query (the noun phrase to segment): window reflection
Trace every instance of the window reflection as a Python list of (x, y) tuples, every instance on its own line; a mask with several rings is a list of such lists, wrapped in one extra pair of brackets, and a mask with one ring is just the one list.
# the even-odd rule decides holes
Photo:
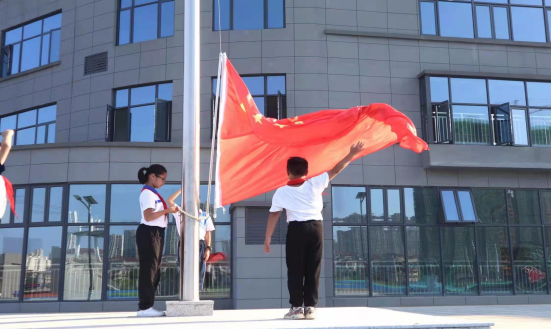
[(547, 292), (547, 276), (545, 266), (545, 260), (543, 250), (542, 232), (540, 227), (510, 227), (515, 277), (516, 292), (519, 294), (539, 294)]
[(480, 222), (483, 223), (507, 223), (507, 216), (505, 206), (505, 194), (503, 189), (473, 189), (473, 196), (477, 214)]
[(0, 301), (16, 301), (19, 299), (21, 292), (20, 290), (21, 266), (23, 259), (23, 248), (24, 228), (0, 228), (0, 279)]
[(489, 87), (490, 101), (491, 104), (495, 104), (497, 105), (505, 103), (509, 103), (512, 105), (526, 105), (526, 100), (524, 86), (524, 82), (522, 81), (493, 80), (489, 80), (488, 83)]
[(63, 194), (63, 187), (50, 187), (49, 204), (49, 211), (48, 222), (54, 222), (61, 221)]
[(440, 258), (440, 239), (438, 227), (426, 227), (406, 226), (408, 257), (409, 294), (414, 295), (429, 295), (440, 294), (442, 290)]
[(509, 217), (512, 224), (541, 224), (541, 219), (539, 209), (539, 205), (538, 192), (533, 190), (507, 190), (508, 208)]
[(408, 223), (429, 224), (436, 224), (439, 210), (441, 206), (440, 199), (435, 188), (404, 188), (405, 218)]
[(511, 7), (512, 26), (513, 38), (516, 41), (547, 42), (546, 41), (543, 12), (543, 8), (514, 7)]
[(436, 77), (430, 77), (430, 86), (431, 98), (432, 102), (441, 102), (449, 100), (448, 78)]
[(131, 226), (110, 226), (109, 231), (108, 266), (107, 279), (107, 300), (118, 299), (137, 299), (138, 295), (138, 287), (139, 267), (136, 240), (136, 225)]
[(493, 7), (493, 13), (494, 27), (495, 35), (496, 39), (510, 39), (508, 13), (507, 8), (501, 7)]
[(387, 220), (390, 222), (401, 222), (401, 209), (400, 190), (396, 189), (387, 189), (387, 216), (388, 216)]
[(233, 30), (243, 30), (264, 29), (264, 2), (255, 0), (233, 0)]
[(64, 293), (64, 300), (100, 300), (102, 288), (103, 250), (103, 246), (104, 232), (103, 227), (93, 226), (72, 226), (67, 228), (67, 240), (65, 262)]
[(476, 6), (477, 27), (478, 37), (481, 38), (492, 38), (492, 31), (490, 15), (490, 6)]
[(480, 272), (481, 290), (482, 294), (512, 294), (512, 276), (510, 255), (508, 231), (506, 227), (478, 227), (477, 229), (478, 249), (479, 247), (478, 260)]
[(551, 145), (551, 110), (537, 109), (530, 109), (530, 127), (531, 133), (532, 145), (543, 146), (547, 146)]
[[(26, 190), (24, 189), (15, 189), (15, 212), (16, 212), (18, 216), (14, 216), (14, 223), (23, 223), (23, 219), (25, 218), (25, 202)], [(8, 211), (8, 209), (5, 210)]]
[(334, 275), (334, 288), (335, 296), (341, 297), (344, 296), (368, 296), (370, 287), (369, 283), (368, 252), (367, 227), (333, 226)]
[(145, 6), (141, 7), (134, 8), (133, 41), (134, 43), (141, 42), (149, 40), (157, 39), (158, 15), (158, 4), (154, 4)]
[(105, 221), (105, 213), (106, 185), (71, 185), (69, 193), (69, 202), (68, 223), (101, 223)]
[(31, 215), (31, 222), (44, 222), (45, 200), (46, 192), (46, 188), (34, 188), (32, 193), (33, 197), (32, 196)]
[(15, 130), (14, 141), (15, 145), (27, 145), (45, 143), (51, 143), (55, 142), (55, 125), (57, 105), (51, 105), (46, 107), (35, 109), (4, 117), (0, 119), (0, 130), (11, 129)]
[(458, 144), (490, 144), (490, 128), (488, 116), (488, 108), (484, 106), (471, 106), (453, 105), (453, 118), (455, 138), (454, 142)]
[(436, 25), (435, 6), (435, 2), (420, 2), (421, 20), (421, 34), (436, 35)]
[(268, 6), (267, 11), (267, 28), (284, 28), (284, 13), (285, 7), (284, 0), (268, 0), (267, 5)]
[(367, 196), (366, 189), (362, 187), (346, 187), (332, 186), (332, 193), (333, 215), (333, 223), (366, 223), (366, 218)]
[(383, 190), (381, 189), (371, 189), (370, 192), (370, 197), (371, 217), (371, 221), (375, 221), (376, 222), (381, 221), (385, 221), (384, 210)]
[(472, 8), (470, 3), (462, 3), (439, 1), (438, 5), (439, 9), (440, 35), (447, 37), (455, 37), (474, 38), (473, 27)]
[(487, 104), (486, 81), (482, 79), (473, 79), (451, 78), (451, 85), (452, 99), (453, 103), (464, 103)]
[(155, 120), (155, 108), (154, 104), (149, 106), (146, 106), (131, 108), (131, 125), (130, 129), (131, 131), (130, 142), (154, 142)]
[(143, 186), (139, 184), (115, 184), (111, 186), (110, 218), (110, 222), (133, 222), (137, 223), (140, 222), (142, 216), (139, 207), (136, 206)]
[(528, 101), (530, 106), (551, 107), (551, 83), (535, 82), (527, 82)]
[(200, 293), (201, 299), (218, 298), (229, 298), (231, 295), (232, 278), (231, 271), (231, 225), (216, 225), (216, 230), (212, 232), (212, 240), (211, 244), (212, 248), (212, 254), (218, 253), (225, 260), (213, 261), (207, 262), (203, 289)]
[(213, 27), (214, 25), (214, 30), (230, 30), (230, 0), (219, 0), (219, 6), (218, 3), (214, 7), (214, 19), (213, 17), (214, 22)]
[(478, 286), (476, 262), (476, 257), (474, 237), (474, 227), (446, 227), (442, 229), (443, 231), (443, 242), (444, 246), (443, 253), (444, 276), (445, 282), (445, 293), (450, 295), (469, 294), (478, 294)]
[(406, 290), (405, 275), (405, 261), (404, 250), (403, 227), (391, 226), (371, 226), (369, 230), (369, 240), (371, 252), (371, 261), (373, 296), (404, 295)]
[(160, 37), (165, 37), (172, 36), (174, 33), (174, 1), (169, 2), (161, 3), (161, 18)]
[(543, 191), (541, 192), (542, 196), (542, 198), (543, 206), (542, 204), (543, 209), (544, 223), (547, 224), (551, 224), (551, 191)]
[(29, 228), (27, 248), (25, 277), (24, 286), (24, 300), (39, 301), (54, 300), (58, 300), (61, 256), (61, 239), (62, 227), (33, 227)]

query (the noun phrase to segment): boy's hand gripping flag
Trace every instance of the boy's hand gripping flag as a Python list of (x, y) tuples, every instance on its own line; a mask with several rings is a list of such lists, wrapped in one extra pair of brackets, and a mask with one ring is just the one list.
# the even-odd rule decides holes
[(219, 207), (259, 195), (283, 186), (287, 183), (286, 164), (289, 157), (299, 156), (309, 160), (309, 177), (316, 176), (331, 169), (349, 153), (350, 146), (359, 141), (365, 143), (365, 149), (357, 155), (356, 159), (375, 152), (397, 143), (402, 147), (418, 153), (428, 149), (428, 145), (416, 135), (416, 130), (411, 120), (405, 115), (386, 104), (372, 104), (368, 106), (359, 106), (345, 110), (325, 110), (296, 117), (278, 120), (264, 117), (259, 111), (245, 84), (228, 59), (222, 55), (222, 65), (217, 153), (216, 192), (215, 206)]

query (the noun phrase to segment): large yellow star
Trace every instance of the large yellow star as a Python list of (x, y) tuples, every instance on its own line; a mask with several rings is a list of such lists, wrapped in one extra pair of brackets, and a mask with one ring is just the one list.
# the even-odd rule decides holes
[(294, 122), (296, 125), (301, 124), (303, 124), (303, 121), (298, 121)]
[(294, 122), (298, 120), (298, 116), (297, 116), (293, 118), (289, 118), (289, 121)]
[(255, 119), (255, 123), (259, 123), (262, 124), (262, 123), (261, 119), (263, 118), (262, 114), (255, 114), (257, 115), (253, 115), (254, 119)]
[(244, 112), (246, 112), (246, 110), (242, 102), (240, 105)]
[(287, 127), (285, 126), (287, 125), (276, 124), (274, 125), (277, 126), (281, 128)]

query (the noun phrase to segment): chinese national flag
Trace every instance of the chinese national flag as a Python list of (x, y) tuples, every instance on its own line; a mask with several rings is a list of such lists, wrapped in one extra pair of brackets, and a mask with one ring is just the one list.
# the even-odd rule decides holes
[(428, 145), (416, 135), (416, 130), (411, 120), (405, 115), (386, 104), (372, 104), (368, 106), (359, 106), (345, 110), (324, 110), (292, 118), (279, 120), (264, 117), (259, 111), (245, 84), (228, 59), (223, 54), (221, 80), (216, 179), (216, 207), (226, 205), (265, 193), (286, 185), (288, 178), (285, 165), (290, 157), (297, 156), (307, 159), (309, 163), (309, 178), (330, 170), (349, 153), (350, 146), (361, 140), (365, 145), (365, 149), (357, 158), (370, 154), (397, 143), (402, 147), (418, 153), (428, 149)]

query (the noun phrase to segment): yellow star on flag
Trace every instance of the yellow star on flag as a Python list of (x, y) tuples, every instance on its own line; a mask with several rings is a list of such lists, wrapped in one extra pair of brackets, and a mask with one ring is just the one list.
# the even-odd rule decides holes
[(297, 122), (293, 122), (298, 125), (299, 124), (303, 124), (303, 121), (295, 121)]
[(297, 116), (293, 118), (289, 118), (289, 121), (294, 122), (298, 120), (298, 116)]
[(244, 112), (246, 112), (246, 110), (242, 102), (240, 105)]
[(262, 124), (262, 123), (261, 119), (263, 118), (262, 114), (255, 114), (257, 115), (253, 115), (254, 119), (255, 119), (255, 123), (259, 123)]
[(287, 127), (285, 126), (287, 125), (276, 124), (274, 125), (277, 126), (281, 128)]

